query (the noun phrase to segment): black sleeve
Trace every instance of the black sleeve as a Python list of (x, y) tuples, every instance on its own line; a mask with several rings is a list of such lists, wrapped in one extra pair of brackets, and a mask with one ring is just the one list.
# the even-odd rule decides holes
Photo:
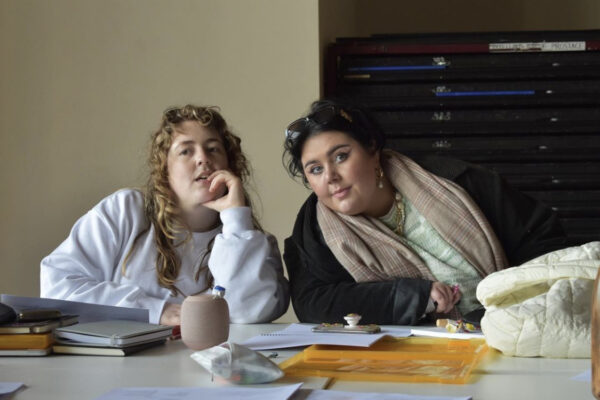
[(464, 172), (456, 178), (456, 182), (466, 190), (487, 217), (504, 249), (510, 265), (514, 267), (540, 255), (568, 246), (567, 238), (556, 214), (551, 208), (510, 186), (500, 175), (490, 170), (477, 166), (469, 165)]
[(292, 304), (299, 321), (312, 323), (333, 322), (344, 323), (343, 317), (351, 312), (362, 315), (361, 324), (377, 323), (382, 324), (415, 325), (424, 313), (428, 302), (432, 283), (428, 280), (404, 278), (388, 281), (357, 283), (340, 264), (334, 263), (323, 269), (322, 260), (315, 262), (289, 238), (285, 241), (284, 258), (289, 275)]

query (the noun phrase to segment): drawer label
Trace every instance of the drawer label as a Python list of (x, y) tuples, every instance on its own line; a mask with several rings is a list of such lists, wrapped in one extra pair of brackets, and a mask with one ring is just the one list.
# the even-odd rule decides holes
[(569, 42), (526, 42), (504, 43), (489, 43), (489, 52), (550, 52), (573, 51), (585, 51), (586, 47), (586, 41), (571, 41)]

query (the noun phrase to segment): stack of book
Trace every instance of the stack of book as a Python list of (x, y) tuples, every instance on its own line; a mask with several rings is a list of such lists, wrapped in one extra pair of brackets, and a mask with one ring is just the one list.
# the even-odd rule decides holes
[(88, 355), (120, 356), (124, 356), (163, 344), (172, 332), (172, 327), (133, 321), (119, 320), (109, 320), (96, 322), (82, 323), (72, 326), (59, 328), (55, 330), (56, 342), (53, 346), (54, 353)]
[(21, 313), (17, 313), (17, 320), (0, 324), (0, 356), (43, 356), (49, 354), (52, 350), (52, 345), (54, 341), (53, 334), (54, 329), (71, 325), (76, 324), (78, 319), (76, 315), (65, 315), (55, 314), (49, 319), (31, 321)]

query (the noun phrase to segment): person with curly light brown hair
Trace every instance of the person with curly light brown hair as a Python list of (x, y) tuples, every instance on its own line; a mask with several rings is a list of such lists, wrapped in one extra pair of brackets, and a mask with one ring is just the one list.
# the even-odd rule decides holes
[(251, 323), (271, 321), (285, 312), (289, 302), (288, 285), (285, 278), (276, 239), (263, 231), (252, 211), (249, 197), (244, 187), (250, 175), (248, 162), (240, 147), (240, 138), (232, 133), (217, 108), (187, 105), (167, 109), (163, 114), (160, 127), (152, 136), (149, 160), (150, 174), (144, 191), (133, 189), (122, 189), (104, 199), (76, 222), (68, 238), (54, 251), (41, 262), (41, 296), (76, 301), (148, 309), (150, 322), (171, 325), (179, 325), (181, 302), (188, 296), (204, 292), (216, 285), (227, 288), (225, 297), (229, 304), (231, 323)]

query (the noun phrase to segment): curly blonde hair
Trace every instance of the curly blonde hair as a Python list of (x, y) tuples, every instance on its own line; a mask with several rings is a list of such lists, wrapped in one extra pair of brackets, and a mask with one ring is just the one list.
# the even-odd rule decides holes
[[(139, 233), (123, 264), (123, 274), (125, 274), (126, 264), (139, 238), (154, 225), (154, 239), (157, 250), (156, 269), (158, 282), (160, 286), (170, 289), (175, 296), (179, 291), (174, 284), (180, 272), (181, 261), (175, 250), (179, 246), (191, 239), (191, 232), (180, 216), (180, 211), (175, 193), (170, 186), (167, 164), (168, 155), (176, 128), (185, 121), (195, 121), (203, 126), (213, 130), (221, 136), (227, 157), (229, 170), (241, 179), (242, 183), (246, 184), (251, 174), (249, 165), (246, 157), (241, 150), (241, 139), (230, 131), (218, 108), (198, 106), (188, 104), (182, 107), (170, 107), (163, 114), (159, 129), (152, 135), (149, 158), (150, 174), (144, 191), (145, 215), (149, 224), (145, 230)], [(194, 279), (198, 280), (201, 272), (207, 267), (201, 267), (212, 248), (212, 240), (209, 248), (199, 265)], [(253, 212), (252, 215), (253, 222), (256, 229), (263, 230)], [(185, 239), (177, 243), (176, 238), (177, 234), (185, 231)], [(246, 203), (250, 206), (250, 198), (245, 190)], [(209, 281), (207, 288), (212, 285)]]

